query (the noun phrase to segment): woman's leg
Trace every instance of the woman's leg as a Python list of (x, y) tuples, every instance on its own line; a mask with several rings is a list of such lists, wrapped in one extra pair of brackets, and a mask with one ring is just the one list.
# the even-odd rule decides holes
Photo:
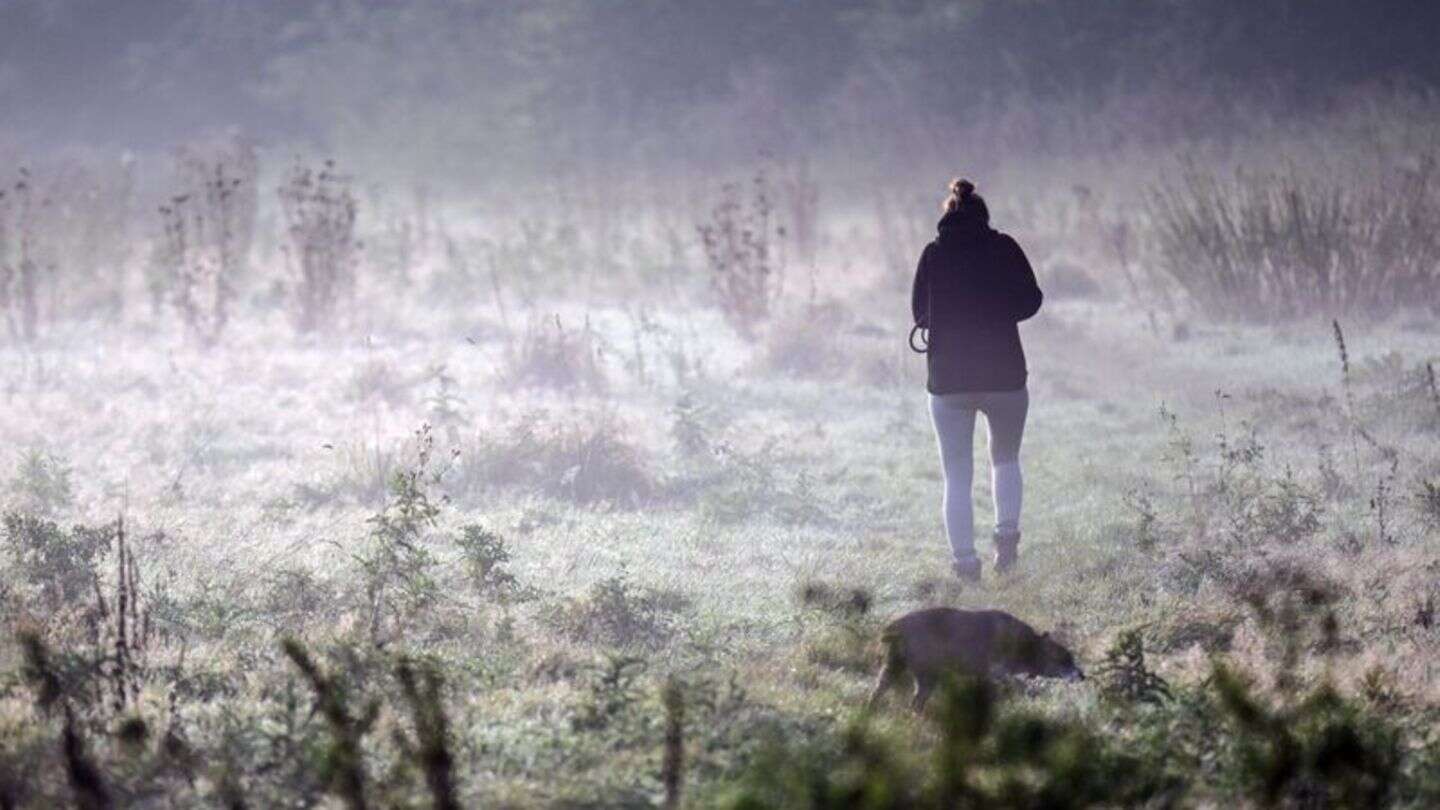
[(930, 400), (932, 416), (939, 446), (945, 481), (943, 504), (944, 521), (954, 560), (967, 562), (975, 559), (973, 512), (971, 491), (973, 475), (973, 436), (976, 413), (973, 400), (968, 394), (951, 394), (947, 395), (931, 395)]
[(1019, 534), (1023, 489), (1023, 479), (1019, 462), (1019, 454), (1029, 403), (1028, 390), (1022, 389), (1016, 391), (988, 392), (981, 397), (980, 408), (986, 417), (992, 466), (992, 485), (995, 514), (996, 537), (1013, 537)]

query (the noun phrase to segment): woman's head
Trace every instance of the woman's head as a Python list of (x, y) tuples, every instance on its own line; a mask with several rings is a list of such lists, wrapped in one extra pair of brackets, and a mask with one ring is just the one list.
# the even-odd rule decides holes
[(970, 222), (980, 225), (988, 225), (989, 219), (988, 208), (983, 198), (975, 192), (975, 185), (967, 179), (954, 179), (950, 185), (950, 193), (942, 205), (947, 219), (952, 219)]

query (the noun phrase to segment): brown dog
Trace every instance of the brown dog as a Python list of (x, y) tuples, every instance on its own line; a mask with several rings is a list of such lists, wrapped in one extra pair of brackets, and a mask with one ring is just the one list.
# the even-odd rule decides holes
[(914, 710), (920, 711), (937, 682), (947, 673), (967, 674), (974, 677), (989, 677), (995, 675), (1030, 675), (1080, 680), (1085, 677), (1068, 649), (1010, 614), (994, 610), (964, 611), (947, 608), (934, 608), (908, 613), (886, 626), (880, 638), (885, 649), (885, 661), (867, 706), (873, 708), (883, 694), (908, 672), (914, 678), (915, 690), (911, 705)]

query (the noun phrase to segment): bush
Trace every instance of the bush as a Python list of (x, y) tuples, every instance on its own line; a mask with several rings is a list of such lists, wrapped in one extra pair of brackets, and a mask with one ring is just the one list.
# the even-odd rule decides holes
[(57, 513), (70, 507), (73, 501), (73, 492), (71, 482), (71, 469), (64, 459), (45, 451), (33, 449), (24, 454), (8, 487), (9, 494), (18, 501), (19, 510), (44, 518), (51, 518)]
[(704, 457), (712, 448), (712, 441), (711, 409), (698, 400), (694, 392), (687, 390), (682, 393), (670, 410), (672, 420), (669, 433), (679, 453), (686, 458)]
[(503, 537), (477, 524), (470, 524), (463, 527), (455, 540), (460, 549), (466, 576), (479, 596), (504, 603), (528, 598), (534, 595), (531, 590), (521, 585), (518, 580), (505, 566), (511, 559), (511, 554)]
[(337, 585), (316, 575), (314, 571), (300, 566), (281, 567), (264, 576), (263, 589), (259, 605), (271, 623), (288, 632), (299, 632), (309, 625), (316, 624), (324, 626), (334, 621), (341, 596)]
[(335, 449), (338, 471), (331, 480), (316, 486), (305, 484), (296, 485), (297, 498), (313, 505), (323, 504), (338, 494), (347, 494), (364, 504), (382, 504), (389, 495), (391, 482), (400, 463), (398, 450), (393, 447), (361, 440), (345, 443)]
[(114, 535), (114, 526), (89, 527), (78, 525), (65, 532), (54, 522), (40, 517), (10, 511), (3, 516), (4, 542), (15, 567), (23, 580), (39, 590), (42, 599), (51, 611), (58, 611), (68, 604), (91, 594), (96, 587), (100, 559), (108, 548)]
[(1440, 178), (1435, 155), (1426, 155), (1417, 170), (1397, 169), (1367, 177), (1368, 185), (1357, 187), (1337, 178), (1307, 179), (1294, 169), (1272, 172), (1241, 172), (1228, 182), (1192, 164), (1177, 180), (1160, 184), (1151, 195), (1150, 208), (1160, 268), (1206, 313), (1220, 319), (1239, 318), (1261, 321), (1325, 314), (1383, 316), (1416, 302), (1440, 302), (1440, 235), (1430, 224), (1440, 219)]
[(644, 698), (638, 682), (647, 667), (643, 658), (610, 655), (601, 665), (589, 667), (585, 694), (571, 719), (572, 730), (581, 731), (596, 731), (609, 729), (616, 724), (630, 725), (645, 718), (636, 711)]
[(569, 599), (551, 611), (550, 619), (564, 635), (575, 640), (611, 646), (653, 648), (660, 646), (674, 631), (673, 616), (689, 604), (680, 595), (635, 584), (625, 573), (621, 573), (595, 583), (582, 597)]
[[(1193, 591), (1207, 578), (1231, 588), (1243, 588), (1251, 578), (1268, 570), (1271, 556), (1282, 549), (1305, 547), (1324, 530), (1325, 504), (1320, 490), (1300, 480), (1288, 465), (1276, 473), (1267, 463), (1265, 450), (1251, 425), (1235, 437), (1223, 423), (1226, 394), (1220, 393), (1222, 428), (1217, 432), (1214, 458), (1203, 456), (1187, 432), (1182, 429), (1175, 414), (1162, 407), (1161, 414), (1171, 433), (1167, 460), (1174, 468), (1173, 477), (1185, 490), (1172, 500), (1144, 491), (1127, 497), (1131, 508), (1139, 515), (1138, 534), (1142, 548), (1149, 549), (1164, 543), (1169, 557), (1167, 578)], [(1175, 508), (1175, 514), (1164, 514), (1165, 507)]]
[(409, 397), (415, 380), (408, 377), (391, 362), (385, 359), (372, 357), (355, 369), (350, 377), (347, 389), (347, 397), (362, 404), (382, 401), (392, 406), (404, 404)]
[(606, 389), (606, 376), (600, 360), (600, 339), (587, 318), (580, 330), (566, 330), (558, 314), (552, 318), (530, 321), (517, 346), (512, 344), (507, 347), (502, 377), (509, 385), (545, 387), (563, 390), (579, 389), (600, 392)]
[(71, 157), (45, 159), (40, 165), (21, 166), (14, 177), (0, 179), (0, 318), (13, 339), (30, 343), (37, 339), (44, 322), (66, 315), (89, 315), (100, 311), (111, 317), (123, 308), (126, 282), (125, 264), (135, 244), (131, 220), (135, 183), (130, 159), (108, 160)]
[(658, 489), (640, 450), (626, 438), (623, 425), (608, 411), (587, 412), (572, 420), (561, 420), (543, 411), (531, 411), (496, 429), (481, 435), (463, 451), (454, 484), (458, 491), (472, 493), (485, 486), (522, 486), (537, 489), (548, 496), (585, 504), (600, 502), (637, 504), (652, 497)]
[(465, 410), (466, 399), (455, 392), (457, 381), (448, 371), (445, 364), (441, 363), (431, 367), (428, 371), (428, 375), (435, 385), (435, 391), (424, 400), (428, 412), (429, 422), (439, 428), (453, 446), (459, 443), (461, 429), (469, 426), (470, 422)]
[(857, 588), (837, 588), (822, 582), (809, 582), (802, 587), (797, 596), (802, 607), (820, 619), (818, 632), (807, 633), (804, 649), (807, 660), (812, 663), (836, 670), (867, 673), (873, 670), (878, 660), (878, 648), (875, 643), (879, 624), (869, 611), (874, 601), (871, 593)]
[(1217, 666), (1211, 678), (1235, 738), (1236, 768), (1247, 796), (1262, 806), (1387, 807), (1401, 784), (1402, 741), (1397, 730), (1346, 700), (1326, 684), (1286, 704), (1274, 707), (1255, 695), (1247, 683), (1226, 668)]
[(765, 517), (772, 518), (786, 525), (818, 524), (830, 520), (830, 515), (816, 496), (814, 478), (808, 470), (802, 469), (788, 481), (777, 473), (788, 468), (782, 461), (778, 449), (779, 439), (770, 436), (756, 451), (746, 452), (724, 443), (716, 445), (714, 452), (719, 462), (716, 480), (707, 483), (700, 496), (700, 512), (708, 520), (723, 524), (733, 524)]
[(994, 688), (985, 679), (947, 683), (938, 706), (935, 743), (923, 747), (929, 759), (916, 757), (913, 733), (894, 738), (862, 725), (853, 725), (833, 745), (796, 743), (776, 738), (754, 761), (726, 806), (754, 810), (762, 808), (853, 808), (920, 809), (1045, 807), (1054, 809), (1144, 805), (1149, 800), (1161, 801), (1176, 790), (1153, 763), (1126, 752), (1077, 722), (1053, 720), (1033, 714), (1003, 711)]
[(1143, 635), (1140, 630), (1132, 629), (1121, 633), (1107, 652), (1104, 660), (1096, 671), (1106, 695), (1125, 704), (1144, 703), (1156, 704), (1170, 698), (1170, 687), (1166, 681), (1150, 669), (1146, 661)]
[(432, 467), (433, 440), (428, 423), (416, 432), (414, 464), (394, 473), (390, 483), (390, 498), (383, 509), (367, 520), (371, 528), (365, 545), (356, 556), (363, 580), (370, 631), (373, 640), (382, 641), (392, 633), (401, 634), (417, 615), (433, 605), (439, 597), (439, 587), (433, 573), (438, 562), (431, 548), (431, 535), (436, 528), (443, 498), (432, 498), (431, 491), (439, 482), (443, 471)]

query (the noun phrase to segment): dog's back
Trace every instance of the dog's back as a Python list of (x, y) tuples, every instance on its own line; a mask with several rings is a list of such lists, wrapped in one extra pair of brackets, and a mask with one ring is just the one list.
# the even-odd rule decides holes
[(915, 679), (916, 689), (912, 705), (917, 709), (923, 705), (929, 693), (944, 675), (953, 672), (975, 677), (988, 677), (994, 674), (1022, 674), (1072, 678), (1083, 677), (1067, 649), (1008, 613), (993, 610), (965, 611), (948, 608), (931, 608), (906, 614), (887, 625), (880, 636), (885, 649), (885, 662), (870, 701), (872, 705), (898, 678), (907, 673)]

